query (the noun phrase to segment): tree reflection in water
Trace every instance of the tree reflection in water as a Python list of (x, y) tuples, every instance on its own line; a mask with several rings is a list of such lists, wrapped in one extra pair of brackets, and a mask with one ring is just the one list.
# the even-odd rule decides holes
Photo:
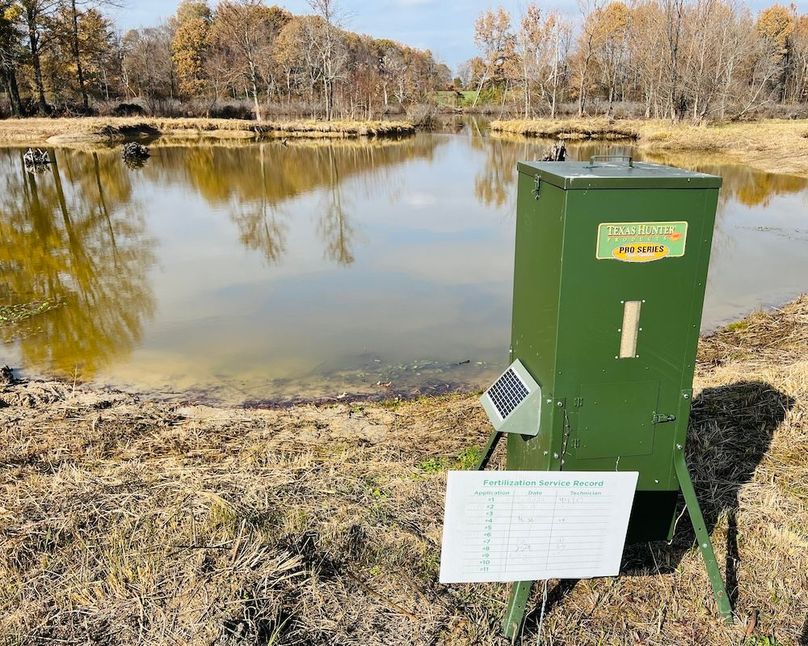
[(342, 265), (351, 265), (354, 261), (354, 257), (351, 251), (351, 241), (354, 231), (349, 222), (349, 217), (345, 209), (340, 178), (340, 169), (335, 158), (333, 149), (329, 147), (328, 152), (328, 161), (330, 174), (329, 183), (325, 195), (323, 213), (319, 221), (318, 230), (326, 245), (326, 257)]
[(111, 362), (128, 354), (140, 341), (145, 321), (153, 315), (155, 303), (148, 282), (148, 271), (154, 262), (153, 241), (146, 237), (143, 218), (131, 196), (131, 183), (114, 152), (88, 154), (50, 150), (51, 164), (48, 172), (35, 176), (24, 171), (21, 150), (5, 150), (0, 153), (0, 171), (5, 183), (0, 203), (2, 207), (0, 261), (0, 293), (6, 303), (46, 302), (60, 305), (26, 323), (4, 330), (3, 343), (16, 343), (25, 364), (40, 371), (89, 379)]
[[(4, 345), (13, 344), (25, 366), (36, 371), (91, 379), (111, 363), (125, 359), (142, 339), (144, 325), (155, 313), (155, 300), (147, 277), (155, 262), (155, 243), (147, 234), (141, 203), (133, 197), (133, 177), (113, 150), (102, 149), (92, 152), (49, 150), (53, 162), (47, 172), (36, 176), (23, 171), (22, 150), (0, 150), (0, 177), (5, 189), (0, 200), (4, 216), (0, 222), (0, 304), (41, 303), (58, 306), (21, 323), (0, 329)], [(269, 264), (281, 263), (286, 252), (289, 218), (282, 206), (295, 198), (319, 190), (323, 207), (317, 210), (317, 232), (324, 244), (325, 257), (343, 266), (353, 263), (354, 229), (342, 186), (348, 178), (361, 179), (356, 189), (390, 191), (389, 183), (383, 181), (385, 170), (410, 159), (430, 159), (439, 142), (433, 138), (418, 137), (405, 141), (366, 142), (338, 141), (319, 144), (296, 142), (289, 146), (278, 144), (160, 147), (151, 163), (137, 173), (146, 183), (187, 184), (212, 204), (224, 207), (238, 230), (239, 240), (248, 249), (260, 252)]]
[(249, 145), (224, 143), (186, 147), (159, 147), (153, 159), (143, 172), (152, 179), (172, 184), (181, 179), (189, 184), (212, 205), (225, 208), (238, 228), (241, 242), (248, 249), (261, 252), (270, 264), (279, 263), (286, 252), (289, 216), (282, 207), (299, 196), (318, 191), (322, 193), (322, 213), (318, 216), (317, 230), (325, 246), (325, 256), (343, 266), (354, 262), (352, 246), (355, 233), (343, 187), (348, 179), (354, 180), (352, 188), (392, 192), (385, 174), (389, 168), (414, 159), (431, 159), (440, 140), (429, 136), (419, 136), (405, 140), (305, 142), (296, 140), (287, 146), (276, 142)]
[(645, 154), (645, 160), (685, 167), (693, 170), (722, 176), (724, 181), (720, 195), (721, 204), (733, 199), (746, 206), (768, 206), (772, 198), (777, 196), (798, 193), (808, 188), (808, 178), (763, 172), (741, 164), (730, 164), (725, 156), (693, 153)]
[(268, 200), (269, 190), (269, 180), (267, 176), (266, 145), (258, 146), (261, 189), (257, 199), (247, 200), (236, 200), (231, 213), (231, 217), (240, 230), (240, 242), (248, 249), (261, 252), (268, 263), (273, 264), (279, 262), (286, 250), (287, 224), (281, 220), (282, 215), (276, 204)]

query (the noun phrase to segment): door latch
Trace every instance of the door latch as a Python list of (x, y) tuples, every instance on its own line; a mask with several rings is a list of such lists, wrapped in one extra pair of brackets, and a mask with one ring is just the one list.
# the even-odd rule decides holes
[(659, 414), (655, 412), (652, 417), (652, 424), (658, 424), (672, 422), (676, 420), (676, 416), (671, 414)]

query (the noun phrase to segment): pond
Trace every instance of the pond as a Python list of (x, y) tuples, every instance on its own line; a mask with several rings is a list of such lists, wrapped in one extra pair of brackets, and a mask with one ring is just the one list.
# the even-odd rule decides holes
[[(50, 170), (35, 175), (24, 172), (21, 148), (0, 149), (0, 306), (28, 303), (32, 315), (15, 325), (0, 325), (0, 360), (33, 376), (54, 376), (183, 398), (248, 404), (477, 389), (488, 384), (506, 364), (509, 337), (517, 160), (542, 157), (549, 142), (493, 138), (471, 125), (453, 134), (422, 134), (403, 140), (190, 145), (155, 144), (146, 167), (130, 170), (122, 163), (118, 149), (52, 150)], [(704, 316), (704, 331), (763, 306), (777, 305), (808, 289), (808, 179), (759, 172), (716, 158), (681, 155), (649, 158), (724, 176)], [(571, 158), (629, 150), (619, 146), (572, 146)]]

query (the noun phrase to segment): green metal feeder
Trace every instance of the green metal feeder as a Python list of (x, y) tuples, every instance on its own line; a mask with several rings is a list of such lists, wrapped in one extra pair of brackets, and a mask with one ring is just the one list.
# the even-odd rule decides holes
[[(632, 542), (665, 539), (672, 535), (679, 491), (683, 492), (721, 615), (731, 620), (732, 611), (684, 459), (696, 354), (721, 177), (655, 164), (633, 162), (630, 158), (593, 159), (589, 162), (523, 162), (519, 166), (511, 351), (512, 366), (483, 395), (482, 402), (495, 428), (478, 467), (484, 468), (499, 439), (507, 433), (507, 468), (512, 470), (639, 471), (639, 478), (627, 539)], [(504, 624), (504, 633), (511, 637), (519, 631), (531, 582), (517, 582), (514, 587)]]

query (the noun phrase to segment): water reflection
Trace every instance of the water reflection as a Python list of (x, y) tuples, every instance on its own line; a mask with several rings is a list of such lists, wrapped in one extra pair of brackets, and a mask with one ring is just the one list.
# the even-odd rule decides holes
[[(484, 137), (476, 135), (476, 130), (473, 130), (470, 139), (471, 146), (485, 154), (485, 160), (475, 178), (474, 188), (476, 197), (485, 205), (495, 207), (512, 206), (515, 202), (515, 189), (517, 178), (517, 165), (518, 161), (542, 159), (551, 143), (543, 140), (500, 136), (494, 137)], [(571, 159), (577, 159), (573, 153)]]
[(343, 195), (340, 167), (334, 154), (333, 148), (329, 148), (328, 164), (329, 172), (328, 188), (325, 192), (322, 209), (323, 214), (318, 223), (318, 231), (325, 244), (325, 256), (341, 265), (351, 265), (354, 261), (354, 256), (351, 250), (351, 242), (354, 234), (354, 230), (350, 223), (345, 199)]
[(263, 199), (272, 204), (279, 204), (334, 182), (334, 164), (340, 169), (340, 181), (370, 173), (374, 180), (382, 181), (390, 168), (417, 159), (431, 160), (441, 139), (421, 136), (407, 140), (374, 142), (349, 140), (320, 143), (294, 142), (288, 145), (276, 143), (182, 146), (162, 146), (153, 148), (153, 161), (142, 171), (144, 175), (162, 183), (171, 184), (181, 181), (193, 186), (199, 194), (212, 204), (222, 205), (233, 199), (248, 200)]
[(354, 259), (352, 248), (354, 231), (343, 185), (347, 180), (358, 178), (365, 193), (381, 190), (395, 194), (395, 183), (401, 179), (389, 172), (393, 167), (414, 160), (432, 160), (441, 140), (434, 137), (418, 137), (401, 141), (332, 141), (324, 143), (294, 142), (290, 145), (272, 143), (182, 147), (161, 147), (145, 172), (146, 176), (169, 185), (185, 181), (212, 205), (227, 208), (240, 233), (240, 238), (246, 248), (261, 252), (270, 265), (279, 262), (286, 251), (287, 217), (281, 205), (319, 189), (323, 189), (317, 228), (325, 248), (325, 256), (340, 265), (350, 265)]
[(286, 250), (286, 238), (288, 226), (279, 207), (270, 197), (270, 179), (265, 146), (260, 146), (258, 151), (259, 163), (260, 192), (257, 197), (249, 196), (231, 198), (232, 208), (230, 216), (239, 229), (241, 242), (249, 249), (262, 252), (264, 257), (269, 264), (278, 263)]
[[(726, 157), (698, 151), (680, 152), (648, 152), (629, 145), (602, 143), (568, 143), (569, 160), (586, 160), (599, 155), (630, 155), (635, 159), (676, 166), (700, 172), (721, 175), (724, 179), (720, 196), (721, 204), (736, 201), (747, 206), (769, 206), (773, 197), (804, 192), (808, 187), (808, 178), (764, 172), (742, 164), (734, 163)], [(517, 161), (541, 159), (552, 145), (553, 141), (503, 135), (498, 135), (490, 138), (475, 137), (473, 145), (486, 151), (486, 161), (482, 171), (478, 174), (475, 187), (478, 198), (488, 204), (500, 206), (513, 196), (516, 179), (515, 169)]]
[[(233, 400), (334, 396), (346, 391), (378, 395), (483, 385), (500, 370), (508, 346), (517, 161), (541, 158), (552, 141), (487, 137), (470, 126), (458, 134), (423, 134), (403, 141), (195, 145), (154, 145), (149, 165), (133, 173), (125, 168), (116, 150), (50, 152), (56, 162), (46, 175), (30, 176), (22, 171), (21, 150), (0, 150), (0, 180), (6, 189), (0, 197), (0, 304), (49, 300), (62, 305), (23, 326), (0, 328), (5, 337), (0, 359), (39, 372), (57, 372), (111, 383), (166, 390), (197, 389)], [(648, 159), (716, 173), (724, 177), (705, 317), (706, 328), (763, 304), (781, 302), (806, 288), (808, 226), (803, 224), (808, 180), (762, 173), (712, 157), (653, 156)], [(628, 146), (577, 144), (570, 146), (571, 159), (632, 151)]]
[(7, 304), (43, 302), (58, 306), (35, 319), (3, 331), (3, 342), (16, 344), (24, 364), (43, 371), (89, 378), (114, 361), (123, 359), (141, 340), (144, 324), (152, 316), (155, 305), (146, 276), (154, 260), (153, 242), (145, 236), (144, 219), (132, 197), (129, 176), (112, 155), (100, 153), (84, 154), (50, 150), (50, 172), (36, 175), (24, 172), (21, 150), (1, 150), (0, 155), (0, 175), (3, 179), (0, 227), (0, 293)]
[(775, 196), (795, 194), (808, 190), (808, 178), (763, 172), (740, 164), (728, 164), (726, 160), (716, 156), (678, 153), (660, 154), (645, 153), (643, 158), (650, 161), (684, 167), (701, 172), (721, 175), (724, 180), (720, 197), (722, 204), (734, 199), (746, 206), (757, 206), (768, 207)]
[(756, 206), (767, 207), (776, 196), (795, 194), (808, 190), (808, 178), (765, 172), (741, 164), (733, 163), (725, 157), (696, 151), (684, 152), (650, 152), (637, 149), (631, 146), (600, 144), (578, 144), (571, 147), (572, 153), (575, 159), (588, 159), (595, 155), (615, 154), (632, 156), (636, 159), (675, 166), (695, 171), (719, 175), (724, 179), (719, 197), (719, 211), (728, 203), (737, 202), (746, 206)]

